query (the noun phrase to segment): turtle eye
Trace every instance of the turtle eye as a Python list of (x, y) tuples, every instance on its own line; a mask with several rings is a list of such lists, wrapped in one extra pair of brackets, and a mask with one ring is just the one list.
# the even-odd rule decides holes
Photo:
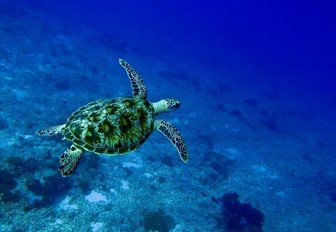
[(180, 103), (177, 101), (170, 107), (173, 109), (178, 109), (180, 107)]

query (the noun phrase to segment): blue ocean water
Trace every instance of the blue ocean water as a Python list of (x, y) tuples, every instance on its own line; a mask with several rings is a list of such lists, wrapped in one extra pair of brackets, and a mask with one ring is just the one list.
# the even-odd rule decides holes
[[(254, 1), (140, 1), (0, 0), (0, 227), (0, 231), (188, 231), (305, 231), (336, 231), (336, 122), (335, 118), (336, 57), (335, 6), (332, 2)], [(146, 85), (150, 103), (167, 98), (177, 98), (181, 107), (173, 112), (155, 116), (173, 124), (183, 136), (189, 153), (188, 163), (182, 162), (176, 148), (156, 129), (142, 146), (130, 153), (116, 156), (98, 155), (85, 151), (73, 174), (64, 178), (58, 170), (61, 155), (73, 144), (60, 134), (53, 136), (39, 136), (35, 131), (66, 123), (72, 113), (89, 102), (133, 95), (132, 89), (126, 73), (120, 65), (118, 59), (124, 59), (140, 74)]]

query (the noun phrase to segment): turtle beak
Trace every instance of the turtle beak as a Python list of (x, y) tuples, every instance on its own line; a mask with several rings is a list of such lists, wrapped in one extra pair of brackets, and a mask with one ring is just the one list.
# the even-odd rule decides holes
[(178, 100), (176, 103), (175, 109), (178, 109), (180, 106), (180, 102)]

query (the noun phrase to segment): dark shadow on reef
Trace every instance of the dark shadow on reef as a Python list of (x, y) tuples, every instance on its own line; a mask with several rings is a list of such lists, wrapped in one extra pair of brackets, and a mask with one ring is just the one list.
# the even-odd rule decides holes
[(219, 216), (217, 219), (218, 227), (227, 229), (224, 231), (237, 232), (261, 232), (263, 231), (262, 227), (264, 222), (265, 216), (262, 212), (254, 208), (249, 204), (239, 202), (237, 193), (227, 193), (219, 199), (222, 205), (221, 211)]
[(43, 198), (40, 200), (36, 200), (30, 205), (24, 208), (25, 211), (28, 211), (34, 208), (42, 208), (49, 207), (56, 203), (58, 199), (59, 200), (66, 195), (71, 188), (71, 183), (72, 183), (70, 179), (64, 178), (57, 173), (57, 174), (51, 176), (47, 176), (43, 178), (44, 182), (43, 185), (40, 180), (34, 179), (28, 179), (26, 183), (27, 188), (36, 195)]
[(144, 222), (143, 220), (145, 232), (146, 231), (153, 231), (168, 232), (175, 227), (176, 224), (174, 220), (171, 216), (165, 214), (163, 210), (161, 209), (157, 210), (159, 211), (153, 212), (145, 212), (144, 217)]
[(0, 201), (4, 203), (16, 202), (20, 201), (21, 198), (19, 193), (16, 191), (14, 191), (15, 187), (17, 186), (17, 182), (15, 178), (17, 178), (13, 174), (9, 172), (9, 170), (2, 169), (1, 171), (0, 169), (0, 177), (1, 175), (0, 182)]
[(226, 156), (223, 154), (213, 151), (207, 151), (204, 156), (202, 163), (203, 165), (211, 167), (214, 171), (215, 169), (215, 173), (209, 175), (209, 178), (213, 180), (213, 181), (217, 181), (215, 180), (220, 177), (226, 180), (229, 178), (230, 171), (234, 164), (234, 161), (230, 159)]

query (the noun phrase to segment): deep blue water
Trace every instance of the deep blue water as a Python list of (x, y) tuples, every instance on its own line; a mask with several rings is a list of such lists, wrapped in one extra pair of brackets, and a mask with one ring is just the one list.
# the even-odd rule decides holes
[[(329, 231), (336, 231), (336, 175), (335, 171), (336, 133), (336, 57), (335, 4), (331, 2), (275, 1), (175, 1), (100, 1), (40, 0), (20, 1), (0, 0), (0, 205), (0, 231)], [(108, 156), (85, 152), (71, 176), (63, 178), (58, 170), (60, 155), (71, 145), (71, 141), (62, 140), (62, 135), (40, 137), (35, 132), (42, 129), (66, 123), (71, 114), (80, 107), (92, 101), (133, 95), (125, 70), (117, 63), (120, 58), (126, 60), (140, 74), (146, 85), (150, 103), (166, 98), (177, 98), (182, 106), (172, 113), (156, 115), (155, 119), (165, 119), (174, 125), (183, 136), (189, 152), (188, 163), (182, 163), (177, 151), (167, 138), (155, 130), (143, 145), (133, 152), (123, 156)]]

